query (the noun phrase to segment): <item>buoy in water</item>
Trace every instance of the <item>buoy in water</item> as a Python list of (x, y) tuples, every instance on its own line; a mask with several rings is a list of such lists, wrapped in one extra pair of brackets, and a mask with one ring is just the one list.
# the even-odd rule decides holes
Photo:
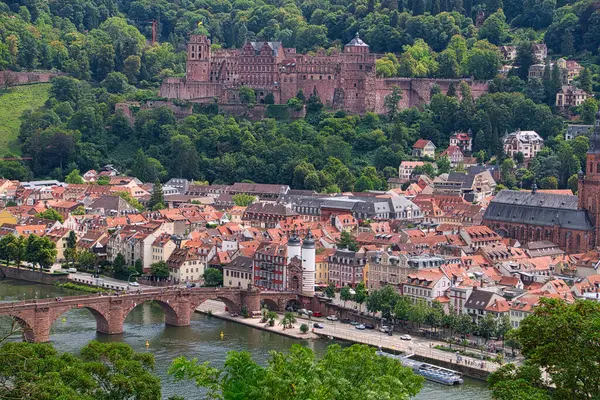
[(148, 349), (149, 345), (150, 345), (148, 339), (145, 344), (145, 345)]
[(221, 341), (224, 337), (224, 331), (223, 333), (221, 330), (220, 335)]
[(67, 320), (64, 316), (61, 320), (62, 323), (65, 323)]

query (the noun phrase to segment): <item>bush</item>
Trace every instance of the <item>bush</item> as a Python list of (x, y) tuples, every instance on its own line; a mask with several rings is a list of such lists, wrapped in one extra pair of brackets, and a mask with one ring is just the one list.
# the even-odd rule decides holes
[(285, 120), (290, 119), (290, 115), (288, 106), (284, 104), (269, 104), (266, 108), (266, 118), (273, 118), (279, 120)]
[(57, 283), (56, 286), (72, 290), (75, 290), (88, 293), (106, 293), (109, 291), (107, 290), (102, 288), (83, 285), (77, 284), (71, 282), (67, 282), (65, 283)]
[(249, 317), (249, 313), (247, 308), (246, 306), (242, 306), (241, 309), (240, 313), (244, 318), (248, 318)]
[(308, 332), (309, 330), (309, 326), (306, 324), (301, 324), (300, 329), (300, 331), (304, 334)]

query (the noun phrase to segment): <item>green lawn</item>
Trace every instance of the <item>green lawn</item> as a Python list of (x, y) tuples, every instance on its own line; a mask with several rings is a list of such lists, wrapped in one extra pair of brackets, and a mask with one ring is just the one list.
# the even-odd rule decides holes
[(18, 86), (9, 89), (0, 91), (0, 158), (9, 151), (15, 154), (21, 154), (21, 149), (17, 139), (21, 122), (20, 117), (25, 110), (32, 109), (36, 109), (42, 106), (49, 97), (50, 84), (34, 84), (30, 85)]

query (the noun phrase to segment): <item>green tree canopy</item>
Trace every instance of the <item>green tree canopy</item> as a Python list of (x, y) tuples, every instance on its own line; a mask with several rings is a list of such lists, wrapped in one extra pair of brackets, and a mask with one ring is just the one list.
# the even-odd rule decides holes
[(249, 352), (229, 352), (223, 369), (214, 368), (206, 363), (201, 364), (195, 359), (189, 360), (182, 356), (174, 360), (168, 372), (178, 381), (193, 380), (197, 386), (209, 391), (209, 396), (216, 398), (235, 399), (255, 399), (264, 398), (296, 400), (312, 399), (319, 400), (356, 400), (371, 396), (378, 399), (405, 400), (415, 395), (421, 390), (423, 378), (414, 374), (410, 369), (402, 366), (399, 361), (389, 358), (375, 355), (375, 349), (364, 345), (355, 345), (343, 349), (338, 345), (331, 345), (323, 358), (316, 360), (312, 349), (293, 344), (289, 353), (270, 352), (270, 358), (266, 368), (253, 361)]

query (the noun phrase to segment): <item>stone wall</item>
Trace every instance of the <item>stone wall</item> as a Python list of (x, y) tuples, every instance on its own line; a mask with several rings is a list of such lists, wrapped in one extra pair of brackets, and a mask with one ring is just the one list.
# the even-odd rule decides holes
[(15, 279), (38, 283), (52, 285), (56, 283), (64, 283), (68, 281), (68, 274), (51, 274), (22, 268), (18, 269), (14, 267), (8, 267), (4, 266), (0, 266), (0, 277), (11, 279)]
[(19, 72), (4, 70), (6, 71), (0, 71), (0, 87), (8, 86), (21, 85), (35, 83), (45, 83), (49, 82), (52, 77), (60, 74), (57, 73), (45, 72)]

